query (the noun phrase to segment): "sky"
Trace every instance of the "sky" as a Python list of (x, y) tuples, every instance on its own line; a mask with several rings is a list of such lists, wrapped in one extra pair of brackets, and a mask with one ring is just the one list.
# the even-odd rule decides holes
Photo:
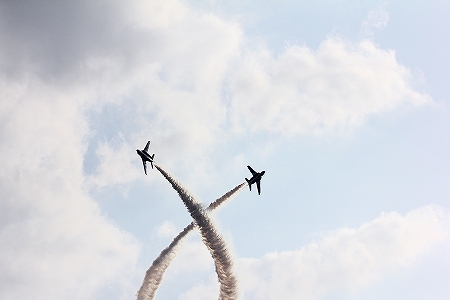
[[(207, 205), (250, 177), (247, 165), (266, 172), (261, 181), (261, 196), (246, 187), (209, 215), (232, 255), (240, 299), (447, 299), (450, 292), (448, 281), (450, 274), (450, 87), (449, 4), (445, 1), (374, 1), (328, 0), (315, 1), (197, 0), (111, 1), (96, 0), (71, 2), (51, 1), (0, 1), (0, 232), (0, 299), (134, 299), (150, 264), (171, 241), (192, 219), (177, 194), (157, 170), (149, 168), (147, 177), (135, 152), (151, 140), (149, 152), (155, 155), (155, 162), (182, 184), (202, 204)], [(219, 287), (213, 261), (197, 230), (189, 234), (165, 275), (155, 299), (217, 299)]]

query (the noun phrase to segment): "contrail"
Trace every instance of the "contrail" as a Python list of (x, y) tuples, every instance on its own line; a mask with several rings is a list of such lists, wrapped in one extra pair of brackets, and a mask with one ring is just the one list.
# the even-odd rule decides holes
[(172, 187), (176, 190), (198, 227), (203, 241), (210, 252), (215, 264), (216, 271), (220, 285), (220, 289), (219, 300), (233, 300), (237, 298), (237, 282), (232, 269), (233, 263), (223, 240), (221, 236), (218, 234), (209, 218), (200, 204), (196, 202), (194, 198), (174, 179), (166, 172), (157, 165), (155, 163), (155, 166), (167, 180), (171, 183)]
[[(195, 227), (195, 223), (191, 222), (188, 226), (186, 226), (160, 254), (153, 262), (149, 269), (146, 272), (142, 285), (137, 294), (137, 300), (153, 300), (161, 283), (166, 270), (174, 259), (184, 237)], [(234, 194), (242, 189), (247, 183), (242, 183), (229, 191), (219, 198), (214, 201), (207, 207), (207, 211), (211, 211), (215, 209), (227, 200), (231, 198)]]

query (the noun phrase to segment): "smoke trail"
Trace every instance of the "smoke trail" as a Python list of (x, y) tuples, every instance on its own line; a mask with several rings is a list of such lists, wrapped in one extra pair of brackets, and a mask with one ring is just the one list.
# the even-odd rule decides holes
[(194, 198), (175, 180), (167, 173), (157, 165), (155, 166), (167, 180), (171, 183), (172, 187), (176, 190), (198, 227), (203, 241), (210, 252), (215, 264), (216, 271), (220, 285), (220, 289), (219, 300), (232, 300), (237, 298), (237, 281), (232, 270), (233, 263), (223, 240), (216, 230), (200, 204), (196, 202)]
[[(191, 222), (188, 226), (186, 226), (160, 254), (153, 262), (149, 269), (147, 271), (143, 281), (142, 285), (137, 294), (137, 300), (153, 300), (161, 283), (166, 270), (174, 259), (184, 237), (195, 227), (195, 223)], [(211, 211), (215, 209), (224, 202), (229, 199), (246, 185), (246, 183), (242, 183), (212, 202), (207, 208), (207, 211)]]
[(215, 209), (219, 206), (225, 201), (229, 199), (231, 197), (237, 192), (244, 187), (247, 183), (246, 184), (245, 182), (240, 184), (231, 190), (226, 193), (222, 196), (211, 203), (209, 205), (207, 208), (207, 211), (211, 211)]
[(195, 227), (194, 223), (192, 222), (181, 231), (173, 240), (168, 247), (165, 248), (160, 254), (153, 262), (151, 266), (147, 271), (140, 289), (137, 294), (137, 300), (153, 300), (160, 285), (162, 281), (165, 272), (168, 267), (174, 258), (178, 249), (181, 245), (180, 243), (183, 238)]

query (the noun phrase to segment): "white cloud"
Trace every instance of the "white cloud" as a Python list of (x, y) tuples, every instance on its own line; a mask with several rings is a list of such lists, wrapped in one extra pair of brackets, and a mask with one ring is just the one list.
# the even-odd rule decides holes
[(391, 272), (417, 264), (422, 257), (439, 242), (448, 238), (450, 217), (439, 207), (433, 205), (414, 210), (403, 216), (394, 212), (383, 214), (376, 219), (363, 225), (357, 229), (342, 228), (325, 236), (321, 241), (311, 243), (299, 250), (276, 253), (270, 253), (259, 259), (251, 258), (241, 260), (238, 265), (240, 276), (240, 285), (247, 299), (318, 299), (330, 292), (343, 289), (354, 291), (362, 287), (382, 278)]
[[(369, 41), (353, 44), (330, 38), (323, 42), (317, 51), (297, 46), (288, 47), (279, 57), (275, 57), (266, 49), (249, 52), (242, 57), (243, 32), (237, 23), (219, 18), (213, 14), (191, 8), (178, 1), (132, 1), (125, 4), (121, 2), (81, 2), (57, 5), (35, 4), (31, 1), (19, 5), (11, 3), (2, 4), (4, 19), (0, 39), (3, 45), (0, 55), (4, 71), (20, 79), (20, 71), (33, 73), (47, 83), (62, 89), (77, 87), (78, 96), (73, 105), (83, 104), (83, 111), (91, 111), (90, 118), (95, 119), (97, 125), (102, 123), (105, 102), (114, 105), (120, 130), (111, 126), (108, 131), (120, 131), (123, 135), (122, 146), (113, 145), (118, 132), (106, 134), (101, 128), (91, 127), (93, 134), (88, 139), (97, 146), (98, 165), (90, 180), (101, 187), (133, 181), (136, 177), (134, 160), (127, 151), (128, 147), (134, 149), (150, 138), (157, 149), (157, 159), (170, 169), (174, 166), (199, 169), (194, 176), (200, 176), (210, 164), (207, 155), (230, 125), (244, 130), (291, 134), (314, 134), (344, 129), (362, 123), (369, 115), (382, 112), (409, 102), (419, 104), (430, 100), (428, 96), (416, 92), (411, 88), (412, 77), (408, 69), (398, 64), (393, 51), (384, 51)], [(224, 100), (224, 89), (233, 97), (229, 108)], [(26, 20), (43, 20), (29, 27)], [(122, 167), (123, 172), (111, 172)], [(120, 162), (117, 157), (127, 157)]]
[[(101, 188), (110, 185), (126, 183), (136, 180), (141, 173), (142, 169), (137, 169), (135, 164), (136, 156), (134, 151), (129, 151), (134, 148), (124, 141), (122, 140), (119, 146), (111, 146), (106, 142), (100, 143), (96, 151), (96, 154), (101, 162), (97, 168), (98, 176), (92, 176), (88, 179), (89, 184)], [(147, 167), (151, 167), (149, 163)]]
[[(164, 156), (156, 155), (156, 160), (160, 161), (165, 157), (176, 157), (162, 162), (171, 164), (175, 161), (199, 166), (202, 159), (207, 159), (204, 155), (219, 138), (218, 133), (226, 119), (226, 108), (221, 98), (223, 83), (230, 67), (230, 62), (237, 58), (242, 32), (236, 24), (222, 20), (211, 14), (190, 9), (176, 1), (158, 1), (150, 3), (137, 1), (135, 8), (127, 8), (128, 18), (122, 29), (135, 39), (130, 42), (136, 47), (132, 49), (126, 44), (116, 46), (121, 50), (89, 58), (88, 73), (102, 79), (97, 83), (94, 97), (100, 98), (105, 101), (117, 103), (117, 111), (131, 111), (121, 117), (121, 129), (125, 137), (124, 142), (142, 147), (142, 143), (150, 139), (157, 152), (166, 154)], [(99, 153), (100, 164), (97, 183), (102, 184), (111, 184), (133, 180), (133, 176), (106, 180), (109, 176), (103, 167), (110, 163), (110, 159), (121, 154), (122, 147), (111, 147), (107, 156), (103, 146)], [(130, 62), (122, 53), (130, 51), (134, 58)], [(167, 11), (162, 18), (159, 11)], [(194, 157), (198, 158), (196, 164), (192, 163)], [(129, 169), (135, 166), (128, 164)]]
[[(200, 159), (209, 159), (204, 154), (220, 137), (220, 131), (227, 121), (227, 107), (223, 100), (224, 83), (232, 73), (232, 121), (251, 130), (266, 130), (270, 132), (306, 133), (359, 124), (367, 115), (380, 112), (406, 102), (420, 103), (430, 100), (409, 87), (410, 71), (397, 63), (393, 52), (381, 50), (369, 41), (351, 45), (328, 38), (316, 53), (305, 47), (290, 47), (276, 59), (266, 50), (250, 54), (234, 74), (241, 49), (242, 31), (237, 24), (191, 8), (178, 1), (88, 1), (66, 2), (7, 1), (0, 4), (0, 215), (0, 298), (5, 299), (92, 299), (108, 284), (124, 289), (124, 295), (130, 295), (126, 275), (133, 271), (139, 250), (137, 242), (105, 217), (89, 194), (91, 182), (101, 187), (133, 181), (142, 170), (135, 149), (151, 139), (157, 153), (163, 153), (169, 164), (171, 156), (201, 167)], [(99, 160), (96, 172), (86, 179), (83, 162), (90, 143), (99, 146), (94, 150)], [(100, 127), (109, 118), (103, 115), (106, 103), (119, 113), (110, 126)], [(212, 266), (210, 256), (201, 254), (199, 260), (201, 269)], [(201, 243), (183, 253), (205, 253), (206, 249)], [(173, 272), (185, 268), (174, 261)], [(114, 143), (120, 131), (122, 137), (119, 143)], [(119, 130), (112, 125), (119, 123)]]
[[(187, 276), (180, 273), (187, 272), (194, 273), (196, 272), (213, 271), (214, 267), (213, 260), (207, 248), (203, 243), (204, 242), (186, 242), (183, 246), (179, 251), (177, 255), (167, 272), (166, 278), (170, 278), (172, 277)], [(199, 234), (196, 229), (194, 234)], [(216, 279), (216, 284), (218, 284)], [(217, 279), (217, 275), (215, 278)]]
[(204, 284), (200, 284), (192, 288), (188, 291), (179, 296), (179, 300), (205, 300), (212, 299), (216, 298), (219, 293), (219, 286), (216, 278), (211, 276), (208, 283)]
[(177, 229), (175, 225), (171, 222), (166, 220), (165, 222), (156, 228), (156, 234), (158, 237), (165, 238), (171, 238), (177, 235), (179, 231)]
[(0, 131), (0, 162), (2, 166), (0, 173), (1, 200), (0, 205), (0, 266), (2, 270), (0, 281), (0, 298), (5, 299), (33, 299), (37, 298), (56, 299), (81, 299), (92, 298), (100, 288), (113, 283), (118, 286), (118, 292), (127, 293), (127, 280), (123, 281), (123, 274), (132, 274), (140, 246), (130, 235), (117, 228), (113, 223), (102, 216), (97, 205), (86, 194), (82, 172), (83, 155), (85, 150), (84, 137), (89, 131), (77, 100), (77, 93), (68, 93), (46, 84), (30, 74), (25, 80), (12, 82), (4, 77), (0, 78), (3, 87), (0, 98), (2, 109), (0, 113), (2, 124)]
[[(200, 159), (218, 138), (217, 134), (226, 117), (226, 108), (221, 99), (223, 82), (230, 67), (230, 62), (238, 57), (242, 31), (237, 24), (223, 20), (212, 14), (192, 9), (179, 1), (133, 1), (125, 3), (119, 1), (106, 3), (91, 1), (59, 4), (43, 3), (36, 4), (31, 1), (18, 3), (3, 3), (1, 13), (4, 21), (0, 25), (0, 40), (3, 46), (0, 50), (0, 60), (4, 71), (18, 78), (25, 72), (33, 73), (47, 83), (60, 88), (81, 87), (77, 103), (84, 102), (86, 111), (94, 108), (92, 118), (101, 118), (104, 103), (114, 103), (118, 111), (129, 111), (120, 120), (125, 142), (131, 145), (139, 144), (151, 138), (169, 155), (178, 152), (179, 160), (189, 162), (186, 158), (195, 155)], [(111, 144), (104, 132), (93, 129), (95, 138), (103, 142), (99, 144), (100, 164), (97, 181), (100, 185), (120, 183), (134, 179), (127, 171), (122, 178), (110, 178), (105, 167), (113, 156), (118, 156), (123, 148), (111, 147), (107, 156), (105, 144)], [(35, 25), (31, 20), (40, 20)]]
[(371, 10), (366, 18), (363, 22), (361, 28), (362, 32), (366, 37), (373, 38), (374, 33), (374, 29), (378, 29), (379, 30), (384, 29), (387, 25), (389, 21), (389, 13), (385, 10), (386, 2), (384, 5), (375, 10)]
[[(386, 278), (392, 278), (396, 273), (403, 274), (402, 270), (409, 270), (419, 266), (437, 247), (449, 241), (450, 233), (450, 215), (437, 205), (429, 205), (409, 212), (404, 215), (395, 212), (383, 213), (377, 218), (355, 229), (349, 228), (341, 228), (323, 235), (321, 239), (310, 243), (298, 250), (268, 253), (260, 258), (241, 258), (235, 260), (235, 268), (238, 274), (240, 295), (242, 299), (320, 299), (333, 293), (345, 291), (355, 294), (365, 288)], [(180, 299), (208, 299), (217, 295), (218, 284), (214, 276), (211, 257), (201, 242), (190, 242), (185, 244), (169, 269), (167, 279), (186, 276), (181, 273), (210, 272), (210, 281), (196, 285), (180, 295)]]
[(355, 125), (360, 125), (370, 115), (394, 109), (405, 103), (418, 105), (432, 101), (429, 96), (415, 92), (411, 86), (412, 77), (410, 70), (398, 63), (392, 50), (382, 50), (371, 41), (363, 41), (355, 44), (334, 38), (329, 38), (322, 43), (316, 52), (304, 46), (289, 46), (278, 57), (274, 57), (269, 51), (264, 49), (249, 54), (242, 66), (233, 76), (231, 82), (232, 98), (232, 117), (239, 130), (264, 131), (285, 134), (319, 134), (347, 129)]
[[(19, 3), (5, 2), (0, 3), (0, 161), (2, 167), (0, 174), (0, 237), (1, 299), (91, 299), (108, 286), (117, 287), (118, 296), (122, 293), (128, 297), (136, 291), (128, 291), (139, 251), (138, 243), (101, 214), (96, 203), (88, 194), (91, 183), (102, 186), (132, 181), (142, 169), (133, 168), (134, 143), (140, 146), (151, 136), (168, 149), (167, 153), (180, 153), (184, 159), (193, 153), (200, 154), (217, 138), (214, 134), (225, 117), (225, 108), (220, 99), (222, 82), (230, 61), (237, 55), (242, 32), (236, 24), (223, 21), (213, 15), (190, 9), (178, 1), (94, 2), (61, 3), (24, 1)], [(117, 137), (114, 127), (96, 128), (91, 125), (103, 123), (95, 118), (100, 116), (107, 102), (120, 112), (129, 112), (126, 116), (118, 113), (122, 138), (117, 146), (109, 136)], [(89, 142), (100, 145), (95, 151), (99, 159), (96, 173), (87, 180), (83, 170), (83, 161)]]

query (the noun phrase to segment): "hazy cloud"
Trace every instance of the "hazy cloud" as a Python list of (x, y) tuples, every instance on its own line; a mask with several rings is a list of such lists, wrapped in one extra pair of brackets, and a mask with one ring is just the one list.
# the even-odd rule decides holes
[(162, 224), (156, 228), (156, 235), (161, 238), (171, 238), (178, 233), (178, 231), (174, 224), (170, 221), (165, 220), (163, 224)]
[[(190, 272), (195, 271), (199, 272), (204, 271), (214, 271), (214, 263), (208, 250), (205, 246), (203, 242), (187, 242), (179, 251), (176, 258), (168, 270), (167, 275), (169, 277), (180, 276), (184, 276), (182, 272)], [(216, 275), (214, 276), (217, 287), (219, 286)]]
[[(354, 294), (375, 283), (394, 276), (397, 272), (414, 268), (421, 264), (438, 246), (448, 243), (450, 235), (450, 215), (439, 206), (429, 205), (409, 212), (403, 215), (396, 212), (382, 213), (379, 217), (356, 228), (341, 228), (331, 232), (297, 250), (268, 253), (260, 258), (242, 258), (235, 260), (236, 267), (242, 299), (321, 299), (335, 292), (347, 291)], [(213, 297), (218, 288), (218, 283), (213, 280), (193, 287), (181, 295), (181, 299), (206, 299), (205, 297)], [(195, 260), (204, 265), (208, 258), (208, 253), (199, 249), (197, 255), (190, 260), (186, 258), (174, 261), (173, 267), (185, 260), (191, 268), (176, 268), (178, 276), (183, 276), (182, 272), (192, 271), (205, 272), (207, 268), (195, 267)], [(196, 246), (201, 248), (198, 243), (185, 243), (189, 249)], [(169, 278), (173, 272), (172, 266), (168, 271)], [(210, 265), (209, 270), (212, 277), (214, 276)], [(186, 251), (182, 248), (180, 255)]]
[(98, 156), (100, 163), (97, 168), (97, 176), (92, 176), (88, 179), (88, 183), (97, 187), (105, 187), (103, 186), (126, 183), (136, 180), (141, 173), (142, 169), (137, 169), (135, 163), (136, 156), (134, 151), (129, 150), (134, 148), (128, 144), (124, 140), (118, 146), (110, 146), (107, 142), (100, 143), (96, 151), (96, 155)]
[(232, 102), (232, 118), (238, 130), (265, 131), (284, 134), (317, 134), (337, 131), (361, 124), (369, 115), (388, 111), (407, 103), (418, 105), (432, 101), (429, 96), (416, 92), (411, 85), (412, 77), (410, 70), (397, 62), (394, 51), (381, 49), (371, 41), (363, 41), (355, 44), (330, 37), (315, 51), (305, 46), (289, 46), (276, 58), (267, 50), (263, 49), (249, 54), (238, 71), (231, 78)]
[[(172, 152), (182, 148), (186, 156), (202, 150), (215, 140), (214, 133), (225, 117), (225, 109), (220, 100), (220, 87), (230, 59), (237, 54), (241, 33), (239, 26), (206, 13), (194, 11), (177, 1), (153, 1), (149, 4), (143, 1), (120, 2), (84, 1), (69, 3), (46, 1), (6, 2), (0, 3), (0, 162), (2, 166), (0, 173), (1, 198), (0, 203), (0, 236), (1, 298), (90, 299), (108, 285), (114, 286), (115, 295), (134, 295), (136, 287), (129, 287), (140, 246), (130, 235), (122, 231), (102, 214), (94, 200), (88, 196), (91, 183), (102, 186), (132, 181), (141, 170), (134, 168), (128, 149), (137, 142), (146, 141), (150, 133)], [(99, 162), (88, 179), (83, 166), (86, 152), (92, 149)], [(105, 104), (110, 104), (108, 113), (118, 112), (114, 121), (120, 124), (120, 131), (112, 124), (101, 127)], [(174, 149), (175, 139), (180, 147)]]
[(387, 25), (389, 21), (389, 13), (385, 10), (386, 2), (384, 5), (375, 10), (371, 10), (366, 18), (363, 22), (361, 26), (362, 33), (367, 37), (369, 38), (373, 38), (374, 32), (375, 29), (379, 30), (384, 29)]
[(218, 131), (226, 118), (226, 108), (221, 99), (223, 82), (233, 60), (238, 57), (242, 31), (236, 23), (222, 20), (213, 14), (195, 10), (178, 1), (132, 1), (125, 3), (120, 2), (82, 1), (75, 3), (64, 3), (23, 1), (19, 3), (5, 2), (1, 4), (0, 40), (2, 44), (0, 51), (0, 65), (4, 74), (13, 81), (20, 80), (31, 74), (58, 91), (77, 92), (72, 105), (80, 106), (91, 113), (84, 118), (89, 118), (93, 135), (89, 136), (99, 145), (98, 153), (99, 165), (94, 175), (99, 178), (92, 181), (101, 185), (119, 183), (135, 179), (129, 172), (124, 172), (124, 178), (113, 178), (104, 169), (114, 156), (120, 155), (121, 147), (106, 147), (119, 132), (114, 124), (104, 129), (99, 119), (108, 117), (104, 114), (105, 104), (115, 104), (108, 107), (115, 115), (125, 142), (131, 145), (140, 144), (151, 136), (169, 156), (176, 149), (184, 148), (180, 160), (196, 154), (201, 158), (204, 151), (216, 141)]
[(98, 289), (111, 282), (116, 285), (118, 295), (126, 292), (128, 280), (124, 274), (132, 275), (139, 249), (138, 243), (128, 234), (122, 231), (102, 215), (97, 205), (87, 194), (82, 173), (83, 155), (86, 148), (84, 137), (89, 131), (82, 112), (76, 101), (78, 93), (68, 93), (45, 83), (34, 76), (30, 75), (21, 81), (12, 81), (2, 76), (0, 81), (3, 86), (1, 98), (0, 161), (2, 165), (0, 180), (1, 199), (0, 204), (0, 266), (2, 270), (0, 281), (0, 294), (2, 299), (33, 299), (37, 298), (58, 299), (84, 299), (93, 297)]
[(270, 253), (259, 259), (243, 259), (238, 266), (245, 297), (253, 299), (319, 299), (329, 292), (342, 289), (355, 290), (382, 278), (393, 271), (408, 267), (415, 263), (439, 242), (444, 241), (450, 235), (449, 215), (439, 207), (432, 205), (411, 211), (404, 216), (394, 212), (384, 213), (373, 221), (366, 223), (357, 229), (343, 228), (330, 233), (317, 242), (313, 242), (298, 250), (278, 253)]
[(215, 278), (211, 277), (208, 283), (204, 284), (199, 284), (188, 291), (180, 295), (179, 298), (181, 300), (203, 300), (214, 299), (216, 298), (219, 291), (218, 286), (219, 285), (215, 282)]
[[(277, 58), (266, 49), (244, 53), (242, 47), (243, 33), (238, 24), (189, 7), (183, 1), (86, 1), (66, 2), (44, 1), (1, 1), (0, 6), (0, 190), (0, 270), (0, 297), (4, 299), (92, 299), (106, 286), (118, 287), (116, 295), (134, 295), (136, 287), (128, 284), (139, 252), (139, 243), (105, 217), (89, 194), (92, 184), (102, 187), (133, 181), (142, 168), (134, 149), (143, 147), (151, 136), (155, 153), (164, 153), (170, 167), (174, 157), (188, 164), (194, 161), (198, 167), (219, 138), (221, 130), (233, 126), (252, 131), (257, 130), (289, 134), (322, 132), (360, 124), (367, 116), (394, 108), (404, 103), (422, 104), (430, 98), (413, 90), (410, 71), (397, 62), (393, 51), (383, 50), (371, 42), (349, 43), (331, 38), (326, 40), (317, 51), (297, 46), (289, 47)], [(97, 159), (87, 175), (84, 165), (89, 154)], [(226, 103), (224, 89), (231, 97), (231, 104)], [(269, 259), (254, 261), (255, 266)], [(248, 279), (254, 278), (250, 268)], [(256, 278), (256, 285), (264, 282)]]

